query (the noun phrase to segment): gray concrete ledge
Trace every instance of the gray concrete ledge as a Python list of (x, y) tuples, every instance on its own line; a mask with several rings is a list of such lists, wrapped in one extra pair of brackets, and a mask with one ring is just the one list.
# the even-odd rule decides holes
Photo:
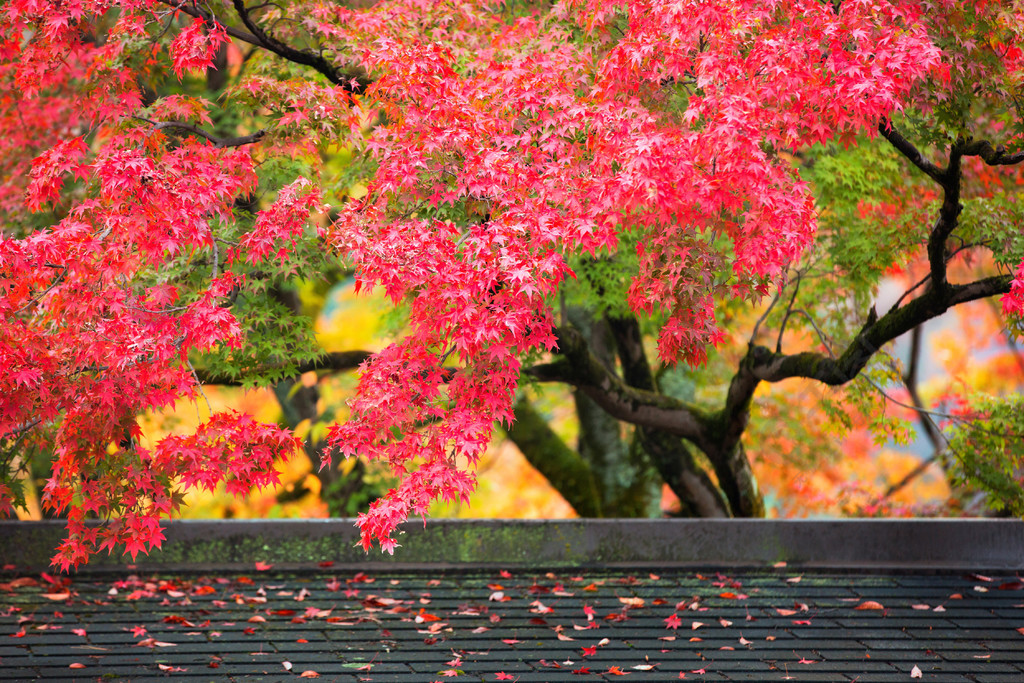
[[(1024, 569), (1024, 521), (980, 519), (842, 520), (432, 520), (407, 523), (394, 556), (360, 549), (353, 519), (317, 520), (175, 521), (166, 524), (164, 548), (136, 561), (140, 570), (251, 570), (257, 560), (285, 569), (312, 567), (324, 561), (363, 569), (424, 567), (625, 567), (765, 567), (784, 561), (791, 567), (845, 570), (1015, 571)], [(0, 562), (26, 569), (44, 569), (65, 532), (61, 521), (0, 523)], [(128, 558), (97, 554), (85, 570), (124, 569)]]

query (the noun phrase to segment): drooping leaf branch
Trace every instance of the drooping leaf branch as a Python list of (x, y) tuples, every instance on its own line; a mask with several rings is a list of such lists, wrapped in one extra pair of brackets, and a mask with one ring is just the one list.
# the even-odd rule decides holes
[(161, 0), (165, 4), (190, 16), (200, 19), (210, 24), (216, 23), (222, 27), (228, 35), (259, 48), (266, 50), (296, 64), (310, 67), (327, 78), (332, 83), (352, 92), (357, 92), (365, 88), (368, 82), (365, 72), (357, 67), (340, 68), (319, 54), (293, 47), (262, 28), (252, 15), (253, 9), (248, 8), (243, 0), (232, 0), (233, 6), (240, 20), (247, 30), (229, 24), (221, 19), (211, 11), (195, 3), (184, 0)]

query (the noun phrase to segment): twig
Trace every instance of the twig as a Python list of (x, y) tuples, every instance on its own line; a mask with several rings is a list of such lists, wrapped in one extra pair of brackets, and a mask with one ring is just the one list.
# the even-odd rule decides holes
[(800, 271), (797, 271), (796, 280), (793, 293), (787, 306), (787, 310), (781, 323), (776, 345), (776, 353), (781, 353), (781, 346), (784, 333), (789, 319), (792, 312), (792, 307), (800, 288), (802, 275)]
[(820, 340), (825, 347), (829, 355), (833, 359), (835, 359), (835, 355), (827, 338), (823, 331), (819, 327), (815, 321), (809, 313), (803, 309), (794, 309), (790, 313), (802, 315), (807, 319), (815, 331)]
[(768, 307), (756, 322), (751, 335), (749, 343), (751, 345), (755, 343), (760, 327), (766, 319), (778, 301), (779, 301), (785, 286), (781, 286), (773, 298)]
[(886, 490), (875, 502), (880, 503), (889, 498), (925, 472), (929, 467), (939, 459), (938, 453), (922, 461), (903, 477), (898, 481), (890, 485)]
[(47, 267), (56, 267), (61, 269), (61, 272), (47, 288), (28, 301), (28, 302), (18, 309), (14, 311), (14, 314), (18, 314), (34, 305), (44, 297), (49, 292), (63, 282), (66, 277), (67, 271), (67, 267), (62, 265), (60, 266), (52, 266), (48, 265)]
[(202, 387), (202, 383), (195, 369), (190, 360), (186, 356), (185, 361), (189, 368), (196, 382), (196, 388), (207, 404), (209, 415), (212, 416), (213, 414), (212, 406)]

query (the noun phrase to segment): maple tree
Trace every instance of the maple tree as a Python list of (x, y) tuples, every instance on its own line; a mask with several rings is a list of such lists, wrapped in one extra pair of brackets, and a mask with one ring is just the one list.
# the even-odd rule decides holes
[[(364, 8), (310, 0), (279, 3), (157, 1), (13, 0), (0, 13), (2, 208), (0, 362), (0, 422), (5, 462), (0, 506), (20, 503), (17, 473), (28, 449), (53, 450), (53, 464), (43, 503), (68, 517), (68, 538), (53, 561), (64, 568), (84, 562), (90, 553), (123, 545), (133, 556), (160, 543), (159, 521), (180, 505), (180, 488), (227, 485), (238, 492), (275, 481), (274, 461), (303, 446), (290, 430), (232, 412), (215, 414), (190, 434), (141, 445), (136, 417), (186, 396), (201, 402), (203, 382), (269, 383), (287, 397), (304, 391), (294, 380), (301, 372), (362, 368), (349, 419), (330, 428), (318, 450), (386, 462), (399, 483), (359, 518), (364, 545), (393, 550), (397, 525), (437, 500), (464, 500), (474, 485), (472, 469), (498, 422), (582, 515), (642, 513), (650, 481), (666, 481), (690, 515), (757, 516), (765, 509), (744, 443), (757, 387), (800, 377), (828, 386), (850, 385), (843, 400), (890, 428), (877, 397), (897, 372), (883, 348), (954, 306), (997, 296), (1012, 335), (1024, 312), (1024, 241), (1015, 193), (1021, 129), (1022, 10), (1010, 3), (725, 0), (682, 3), (569, 1), (552, 4), (436, 1), (383, 2)], [(339, 266), (353, 267), (359, 287), (380, 287), (403, 313), (404, 337), (378, 353), (322, 353), (290, 298), (301, 278)], [(964, 476), (1011, 495), (1020, 465), (1021, 398), (1013, 394), (944, 408)], [(580, 448), (572, 450), (546, 424), (520, 386), (525, 381), (573, 386), (581, 428)], [(871, 305), (883, 275), (921, 263), (921, 276), (883, 313)], [(950, 279), (951, 264), (985, 251), (993, 256), (989, 269), (960, 282)], [(697, 395), (689, 368), (708, 364), (730, 379)], [(602, 457), (628, 464), (625, 483), (600, 478)], [(205, 71), (218, 94), (215, 101), (193, 93), (188, 79)], [(292, 422), (317, 416), (315, 387)], [(650, 362), (644, 339), (654, 336), (662, 368)], [(85, 523), (90, 515), (112, 520), (100, 528)]]

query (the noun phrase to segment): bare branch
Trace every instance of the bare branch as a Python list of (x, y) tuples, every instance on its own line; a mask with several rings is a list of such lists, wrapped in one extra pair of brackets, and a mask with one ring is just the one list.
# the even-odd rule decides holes
[(213, 143), (215, 147), (222, 148), (237, 147), (256, 143), (268, 134), (265, 128), (248, 135), (228, 138), (217, 137), (208, 132), (193, 125), (181, 122), (171, 121), (155, 121), (144, 117), (134, 116), (132, 118), (152, 124), (154, 131), (170, 129), (186, 131), (203, 138)]
[(876, 502), (876, 504), (886, 500), (905, 487), (918, 477), (925, 473), (930, 466), (938, 460), (938, 455), (933, 455), (922, 461), (898, 481), (889, 486)]
[(798, 271), (793, 293), (787, 306), (786, 312), (782, 321), (778, 335), (776, 345), (776, 353), (782, 352), (781, 351), (782, 342), (787, 323), (792, 313), (792, 308), (799, 291), (801, 282), (801, 273)]
[[(373, 354), (369, 351), (359, 350), (326, 353), (312, 361), (301, 364), (296, 367), (295, 376), (314, 371), (332, 373), (355, 370)], [(204, 384), (230, 386), (241, 386), (246, 378), (208, 372), (201, 368), (197, 368), (195, 372), (197, 379)]]

